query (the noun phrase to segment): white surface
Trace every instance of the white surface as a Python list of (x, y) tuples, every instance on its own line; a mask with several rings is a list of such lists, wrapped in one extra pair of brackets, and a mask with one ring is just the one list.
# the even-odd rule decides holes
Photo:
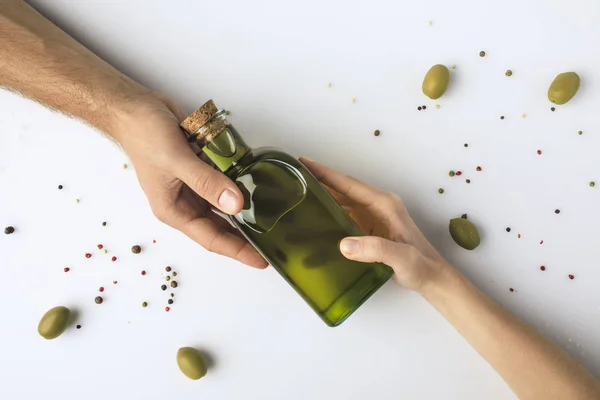
[[(484, 291), (558, 341), (596, 373), (600, 373), (600, 312), (599, 269), (595, 248), (598, 239), (600, 186), (598, 105), (600, 101), (599, 5), (595, 0), (478, 2), (465, 0), (420, 2), (264, 1), (31, 1), (46, 15), (113, 64), (154, 89), (162, 90), (190, 111), (210, 97), (232, 111), (231, 119), (252, 145), (279, 145), (293, 154), (310, 156), (401, 195), (415, 218), (433, 243)], [(338, 329), (327, 328), (273, 270), (255, 271), (209, 253), (154, 219), (131, 169), (120, 169), (127, 157), (93, 130), (7, 92), (0, 92), (0, 227), (13, 224), (18, 231), (11, 236), (0, 235), (0, 264), (4, 279), (0, 295), (2, 314), (0, 333), (0, 398), (127, 399), (514, 399), (500, 378), (424, 300), (389, 283)], [(79, 310), (81, 328), (48, 343), (36, 335), (37, 321), (48, 308), (61, 303)], [(187, 344), (210, 351), (216, 363), (204, 380), (195, 383), (181, 376), (175, 363), (176, 349)], [(551, 114), (545, 91), (556, 74), (573, 69), (582, 75), (582, 89), (572, 102)], [(482, 231), (482, 245), (472, 253), (455, 246), (447, 233), (448, 219), (466, 212)], [(456, 64), (449, 92), (437, 102), (428, 101), (420, 92), (422, 77), (433, 63)], [(180, 284), (171, 313), (164, 313), (166, 295), (159, 288), (166, 264), (178, 270)], [(106, 286), (104, 305), (93, 304), (99, 286)], [(133, 244), (143, 245), (143, 253), (136, 256), (128, 251)], [(449, 169), (466, 171), (462, 178), (448, 178)], [(104, 256), (94, 246), (102, 242), (111, 252)]]

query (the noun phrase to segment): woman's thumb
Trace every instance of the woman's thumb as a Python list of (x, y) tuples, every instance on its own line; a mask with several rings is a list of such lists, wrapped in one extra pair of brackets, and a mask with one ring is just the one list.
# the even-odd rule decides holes
[(363, 262), (381, 262), (390, 266), (397, 264), (403, 260), (402, 250), (405, 245), (388, 240), (380, 237), (369, 236), (363, 237), (351, 237), (343, 239), (340, 243), (340, 250), (345, 257), (352, 260)]

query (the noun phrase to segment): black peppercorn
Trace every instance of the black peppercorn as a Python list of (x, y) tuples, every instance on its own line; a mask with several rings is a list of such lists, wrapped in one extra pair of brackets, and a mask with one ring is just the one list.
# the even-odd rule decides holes
[(106, 226), (107, 224), (107, 222), (102, 222), (102, 226)]
[(467, 219), (467, 214), (464, 214), (460, 216), (462, 217), (460, 218)]
[(103, 298), (100, 296), (96, 296), (94, 300), (96, 304), (102, 304), (103, 302)]
[(420, 111), (422, 110), (422, 107), (420, 106), (419, 105), (417, 109)]
[(504, 120), (505, 117), (504, 116), (500, 116), (500, 119), (503, 120)]
[(551, 111), (554, 112), (555, 111), (555, 107), (551, 107)]
[(507, 227), (506, 230), (506, 232), (511, 232), (511, 228), (509, 227)]
[(173, 302), (173, 299), (168, 299), (168, 303), (169, 305), (173, 304), (174, 300)]
[(63, 189), (63, 185), (58, 185), (58, 189), (61, 190)]
[(81, 329), (81, 325), (76, 325), (76, 329)]
[(374, 136), (379, 136), (380, 134), (380, 130), (375, 130), (374, 132)]
[(422, 108), (424, 110), (427, 108), (426, 105), (423, 105)]
[(165, 269), (166, 272), (170, 272), (171, 271), (171, 267), (169, 266), (168, 265)]
[(177, 281), (171, 281), (170, 285), (171, 285), (172, 288), (177, 288), (178, 286), (178, 285)]
[(164, 284), (162, 285), (161, 286), (161, 290), (165, 291), (167, 288), (168, 287)]
[(469, 146), (468, 143), (465, 143), (464, 146), (466, 148)]
[(4, 233), (8, 235), (13, 233), (15, 232), (15, 228), (11, 226), (9, 226), (4, 229)]
[(133, 245), (131, 249), (132, 253), (137, 254), (141, 253), (141, 247), (138, 245)]
[(554, 214), (559, 214), (560, 212), (559, 208), (558, 210), (557, 208), (554, 212), (556, 213)]

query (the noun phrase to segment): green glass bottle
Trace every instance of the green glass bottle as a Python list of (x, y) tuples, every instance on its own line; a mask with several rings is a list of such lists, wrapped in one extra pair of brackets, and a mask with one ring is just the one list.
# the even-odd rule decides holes
[(302, 163), (295, 158), (279, 150), (271, 148), (253, 149), (247, 145), (234, 127), (227, 121), (225, 111), (219, 110), (211, 100), (190, 115), (181, 125), (191, 142), (198, 146), (207, 157), (239, 187), (244, 197), (243, 210), (238, 214), (230, 217), (231, 221), (270, 264), (275, 268), (322, 319), (328, 326), (337, 326), (342, 322), (391, 277), (393, 272), (390, 267), (377, 263), (360, 263), (346, 259), (339, 251), (339, 243), (344, 237), (364, 235), (347, 214)]

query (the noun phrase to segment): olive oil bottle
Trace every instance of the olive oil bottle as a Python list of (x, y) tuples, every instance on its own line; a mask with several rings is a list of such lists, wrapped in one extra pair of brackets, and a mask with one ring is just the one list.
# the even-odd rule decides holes
[(337, 326), (342, 322), (392, 276), (393, 270), (386, 265), (375, 263), (360, 263), (346, 259), (339, 251), (339, 243), (344, 237), (364, 235), (346, 213), (301, 162), (284, 152), (271, 148), (253, 149), (247, 145), (237, 131), (227, 120), (225, 111), (219, 110), (211, 99), (188, 117), (181, 125), (191, 143), (195, 143), (210, 160), (238, 186), (244, 197), (243, 210), (238, 214), (230, 217), (231, 221), (270, 264), (275, 268), (322, 319), (328, 326)]

